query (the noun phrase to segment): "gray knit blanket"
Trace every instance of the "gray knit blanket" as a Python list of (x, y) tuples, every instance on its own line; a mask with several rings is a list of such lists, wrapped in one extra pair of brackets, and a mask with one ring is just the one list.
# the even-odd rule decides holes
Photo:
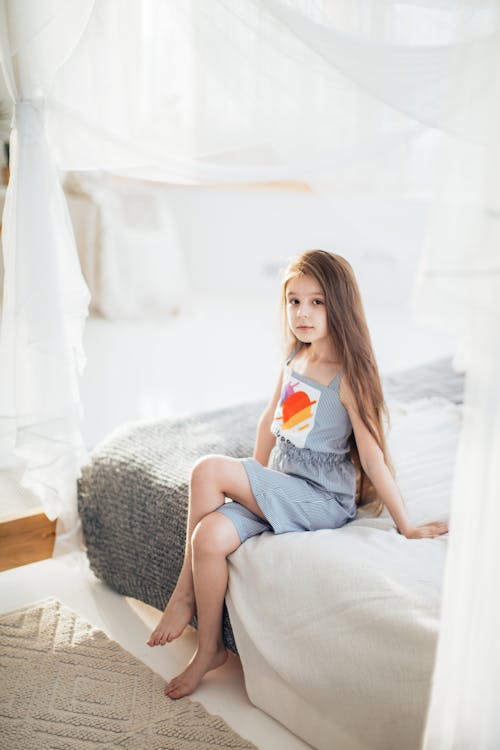
[[(95, 447), (78, 483), (78, 505), (90, 566), (95, 575), (121, 594), (135, 598), (162, 610), (170, 598), (180, 572), (184, 554), (190, 472), (195, 461), (203, 455), (218, 453), (234, 457), (252, 456), (258, 419), (266, 405), (266, 401), (256, 401), (193, 415), (189, 417), (130, 423), (116, 430)], [(459, 404), (463, 399), (464, 377), (451, 369), (451, 358), (444, 358), (385, 377), (382, 381), (386, 401), (409, 401), (431, 396), (441, 396)], [(227, 610), (224, 605), (223, 632), (225, 646), (238, 654)], [(190, 625), (198, 625), (194, 617)]]

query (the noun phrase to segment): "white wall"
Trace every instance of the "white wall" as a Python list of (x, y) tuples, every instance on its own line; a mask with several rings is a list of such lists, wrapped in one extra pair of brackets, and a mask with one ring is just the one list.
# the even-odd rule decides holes
[(406, 307), (421, 249), (425, 204), (382, 200), (375, 197), (342, 199), (303, 192), (260, 190), (232, 190), (182, 189), (176, 188), (168, 193), (177, 224), (182, 247), (185, 252), (193, 286), (196, 291), (217, 290), (236, 297), (275, 293), (278, 270), (290, 255), (307, 249), (321, 248), (344, 255), (353, 265), (366, 307), (398, 305)]

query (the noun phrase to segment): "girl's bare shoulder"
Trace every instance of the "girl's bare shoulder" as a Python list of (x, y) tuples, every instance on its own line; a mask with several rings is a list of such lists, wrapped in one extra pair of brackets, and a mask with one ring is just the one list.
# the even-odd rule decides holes
[(357, 409), (356, 401), (348, 376), (345, 372), (342, 372), (340, 380), (339, 389), (339, 399), (343, 405), (349, 412), (354, 409), (358, 410)]

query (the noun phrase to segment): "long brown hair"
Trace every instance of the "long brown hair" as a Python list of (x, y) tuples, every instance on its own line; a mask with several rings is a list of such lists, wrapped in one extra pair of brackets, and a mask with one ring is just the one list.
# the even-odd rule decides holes
[[(383, 420), (389, 425), (389, 413), (384, 399), (381, 381), (374, 353), (357, 282), (352, 267), (346, 259), (339, 255), (322, 250), (309, 250), (291, 258), (283, 273), (280, 307), (283, 318), (285, 358), (301, 343), (289, 328), (286, 313), (286, 286), (291, 279), (301, 275), (313, 276), (320, 285), (325, 297), (328, 330), (335, 348), (343, 364), (343, 372), (353, 392), (360, 417), (380, 448), (391, 475), (395, 478), (395, 470), (389, 455), (385, 438)], [(384, 502), (378, 495), (371, 481), (363, 470), (353, 431), (349, 439), (351, 459), (356, 468), (356, 505), (367, 506), (377, 517), (383, 512)]]

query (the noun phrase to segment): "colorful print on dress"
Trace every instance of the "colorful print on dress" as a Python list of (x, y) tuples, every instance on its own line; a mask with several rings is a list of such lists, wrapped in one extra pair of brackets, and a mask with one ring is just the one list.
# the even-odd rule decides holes
[(272, 432), (282, 434), (299, 448), (304, 448), (307, 437), (314, 425), (317, 407), (321, 391), (303, 382), (289, 378), (282, 389), (280, 401), (275, 412)]

